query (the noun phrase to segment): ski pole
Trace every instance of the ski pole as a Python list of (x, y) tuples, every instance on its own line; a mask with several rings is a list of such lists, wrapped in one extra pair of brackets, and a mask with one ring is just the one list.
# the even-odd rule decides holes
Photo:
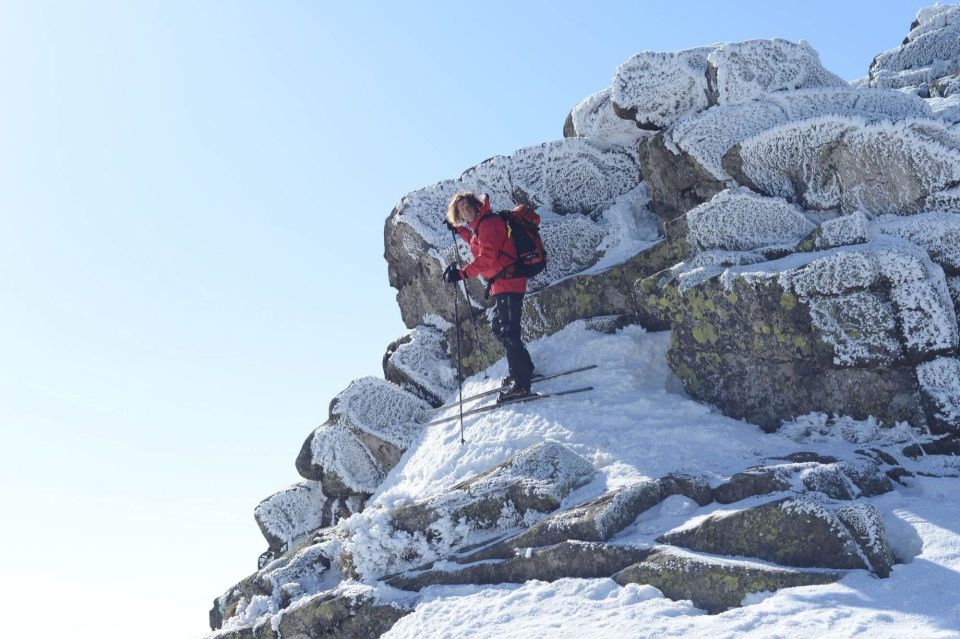
[(465, 443), (464, 435), (463, 414), (462, 369), (459, 312), (458, 291), (454, 289), (455, 316), (456, 332), (457, 368), (457, 375), (459, 390), (459, 407), (460, 419), (461, 445)]
[[(471, 308), (468, 310), (475, 336), (475, 348), (478, 353), (478, 363), (483, 371), (485, 380), (487, 378), (486, 367), (482, 365), (485, 363), (479, 356), (480, 352), (480, 343), (476, 320)], [(451, 233), (453, 237), (455, 256), (458, 270), (462, 268), (462, 263), (459, 251), (456, 232), (451, 228)], [(465, 281), (461, 281), (462, 290), (465, 300), (469, 302), (469, 298), (467, 294)]]

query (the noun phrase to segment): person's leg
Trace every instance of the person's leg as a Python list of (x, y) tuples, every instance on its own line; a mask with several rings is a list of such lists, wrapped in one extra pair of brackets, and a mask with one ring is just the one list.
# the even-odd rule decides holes
[(525, 389), (529, 389), (533, 370), (533, 363), (521, 337), (521, 318), (523, 294), (519, 293), (505, 293), (495, 296), (496, 302), (494, 316), (494, 329), (498, 339), (504, 347), (510, 373), (516, 385)]

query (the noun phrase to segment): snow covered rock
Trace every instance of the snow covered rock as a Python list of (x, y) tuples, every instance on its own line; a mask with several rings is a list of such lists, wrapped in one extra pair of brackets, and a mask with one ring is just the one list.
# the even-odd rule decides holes
[(494, 468), (454, 486), (449, 493), (427, 501), (398, 509), (393, 514), (393, 524), (397, 529), (412, 533), (424, 531), (441, 517), (449, 517), (455, 521), (467, 516), (478, 527), (486, 528), (497, 523), (506, 506), (521, 515), (527, 511), (549, 512), (557, 509), (562, 499), (574, 489), (590, 481), (596, 473), (592, 465), (563, 445), (548, 441), (526, 448)]
[(364, 503), (356, 497), (341, 499), (330, 498), (323, 493), (321, 483), (317, 481), (304, 481), (293, 485), (263, 500), (254, 510), (255, 519), (262, 533), (267, 540), (271, 551), (276, 552), (289, 546), (306, 535), (319, 529), (333, 525), (338, 520), (359, 511)]
[[(864, 569), (885, 574), (889, 574), (889, 566), (873, 567), (858, 542), (864, 534), (852, 535), (841, 519), (828, 502), (801, 496), (778, 500), (743, 510), (712, 515), (702, 521), (687, 528), (670, 532), (660, 537), (658, 541), (716, 555), (730, 555), (759, 558), (787, 566), (844, 569)], [(879, 540), (885, 536), (882, 521), (869, 520), (869, 536)]]
[(618, 116), (614, 108), (612, 100), (612, 90), (607, 88), (584, 99), (573, 108), (566, 118), (563, 129), (563, 137), (593, 137), (635, 140), (650, 134), (638, 127), (633, 119), (627, 120)]
[(613, 77), (612, 96), (614, 109), (620, 117), (634, 121), (640, 127), (650, 129), (666, 128), (684, 114), (704, 110), (710, 105), (707, 77), (707, 57), (714, 47), (701, 47), (672, 53), (647, 51), (635, 55), (618, 67)]
[(390, 603), (380, 603), (377, 591), (369, 586), (352, 585), (317, 594), (296, 603), (273, 618), (268, 618), (253, 625), (215, 634), (210, 639), (307, 639), (366, 639), (379, 636), (386, 632), (401, 618), (411, 612)]
[(406, 449), (420, 432), (429, 407), (427, 403), (396, 385), (378, 378), (368, 377), (356, 380), (331, 401), (328, 421), (312, 432), (305, 441), (296, 460), (297, 470), (304, 478), (321, 482), (325, 493), (331, 496), (345, 498), (356, 496), (365, 498), (374, 492), (389, 470), (395, 466)]
[(343, 537), (335, 528), (328, 528), (317, 532), (304, 542), (288, 550), (217, 598), (210, 612), (210, 625), (212, 630), (223, 628), (251, 628), (266, 615), (273, 615), (286, 608), (296, 599), (334, 586), (340, 577), (335, 570)]
[(871, 86), (894, 88), (917, 87), (935, 82), (939, 79), (957, 72), (960, 68), (960, 7), (938, 4), (920, 10), (906, 38), (901, 46), (877, 55), (870, 66), (869, 78)]
[(794, 244), (811, 232), (816, 226), (803, 215), (801, 210), (781, 199), (760, 196), (746, 189), (728, 189), (687, 213), (687, 240), (696, 251), (719, 249), (734, 251), (749, 251), (775, 245)]
[(749, 497), (783, 491), (813, 491), (820, 492), (833, 499), (850, 500), (863, 496), (867, 497), (882, 494), (893, 489), (890, 479), (883, 473), (877, 463), (868, 459), (858, 459), (853, 461), (823, 463), (818, 461), (809, 461), (750, 468), (731, 477), (729, 481), (714, 488), (714, 497), (718, 503), (732, 503)]
[(488, 471), (453, 486), (447, 493), (390, 510), (367, 511), (364, 518), (353, 518), (348, 523), (353, 536), (344, 546), (343, 565), (348, 566), (348, 573), (368, 578), (400, 571), (447, 557), (477, 531), (497, 531), (516, 527), (557, 509), (565, 496), (594, 478), (595, 470), (590, 463), (563, 445), (553, 442), (545, 442), (526, 448)]
[(551, 515), (539, 521), (528, 529), (470, 555), (464, 560), (471, 561), (497, 558), (504, 559), (512, 556), (522, 548), (543, 546), (573, 540), (597, 542), (608, 540), (632, 523), (640, 514), (673, 495), (684, 495), (702, 506), (712, 502), (711, 490), (705, 479), (683, 475), (672, 475), (657, 480), (643, 481), (604, 495), (580, 505)]
[(669, 598), (675, 600), (691, 600), (694, 605), (713, 615), (742, 605), (747, 594), (758, 592), (772, 592), (784, 588), (832, 583), (844, 576), (836, 572), (795, 570), (741, 560), (725, 559), (702, 555), (668, 547), (656, 548), (644, 561), (620, 571), (613, 579), (623, 586), (631, 583), (652, 585)]
[(924, 427), (928, 421), (921, 407), (916, 365), (954, 352), (958, 342), (956, 316), (942, 270), (917, 245), (888, 237), (868, 243), (794, 255), (779, 260), (729, 267), (707, 266), (686, 270), (664, 285), (661, 296), (649, 293), (659, 280), (643, 282), (640, 291), (668, 314), (675, 335), (668, 360), (690, 395), (715, 404), (733, 416), (745, 418), (773, 430), (784, 420), (815, 411), (865, 417), (871, 415), (889, 423), (904, 421)]
[(806, 42), (795, 43), (781, 39), (755, 40), (723, 44), (709, 53), (708, 60), (715, 98), (713, 102), (721, 104), (734, 104), (749, 101), (771, 92), (824, 87), (849, 87), (846, 82), (823, 67), (815, 50)]
[(643, 560), (650, 553), (649, 549), (629, 546), (573, 541), (565, 541), (554, 545), (531, 549), (501, 561), (480, 561), (452, 568), (446, 567), (393, 577), (387, 580), (387, 584), (400, 589), (417, 591), (432, 585), (445, 584), (478, 584), (523, 583), (530, 580), (553, 581), (564, 578), (578, 578), (583, 579), (609, 577), (628, 566)]
[(723, 157), (724, 169), (743, 184), (762, 194), (784, 198), (812, 210), (840, 210), (846, 213), (863, 211), (870, 215), (914, 213), (925, 209), (929, 197), (960, 184), (960, 139), (947, 131), (946, 125), (935, 120), (870, 123), (851, 117), (827, 116), (783, 124), (743, 140)]
[(383, 359), (384, 377), (389, 381), (427, 401), (433, 406), (440, 406), (443, 402), (457, 387), (456, 371), (449, 356), (445, 337), (441, 330), (429, 326), (418, 326), (404, 336), (389, 345)]

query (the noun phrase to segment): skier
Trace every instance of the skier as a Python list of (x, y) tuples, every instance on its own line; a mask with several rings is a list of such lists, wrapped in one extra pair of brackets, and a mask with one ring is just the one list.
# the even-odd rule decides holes
[(518, 258), (512, 238), (508, 234), (507, 224), (499, 215), (492, 213), (488, 196), (482, 201), (473, 192), (460, 192), (453, 196), (447, 208), (445, 224), (452, 230), (456, 230), (469, 246), (475, 259), (461, 270), (456, 263), (449, 265), (442, 275), (445, 282), (454, 283), (464, 279), (482, 276), (489, 282), (488, 289), (495, 302), (492, 324), (492, 331), (504, 348), (509, 371), (497, 401), (502, 402), (529, 396), (534, 365), (521, 338), (521, 313), (523, 300), (526, 290), (527, 278), (511, 276), (511, 270)]

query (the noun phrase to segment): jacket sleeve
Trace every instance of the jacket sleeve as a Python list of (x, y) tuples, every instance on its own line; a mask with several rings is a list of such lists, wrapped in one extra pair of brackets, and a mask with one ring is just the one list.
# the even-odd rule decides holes
[(456, 227), (457, 232), (462, 239), (469, 244), (470, 235), (468, 230), (461, 226)]
[(475, 255), (475, 259), (463, 269), (463, 273), (468, 279), (481, 275), (487, 279), (494, 277), (502, 270), (502, 264), (500, 258), (500, 248), (506, 239), (506, 226), (498, 217), (482, 221), (477, 230), (479, 241), (479, 250)]

